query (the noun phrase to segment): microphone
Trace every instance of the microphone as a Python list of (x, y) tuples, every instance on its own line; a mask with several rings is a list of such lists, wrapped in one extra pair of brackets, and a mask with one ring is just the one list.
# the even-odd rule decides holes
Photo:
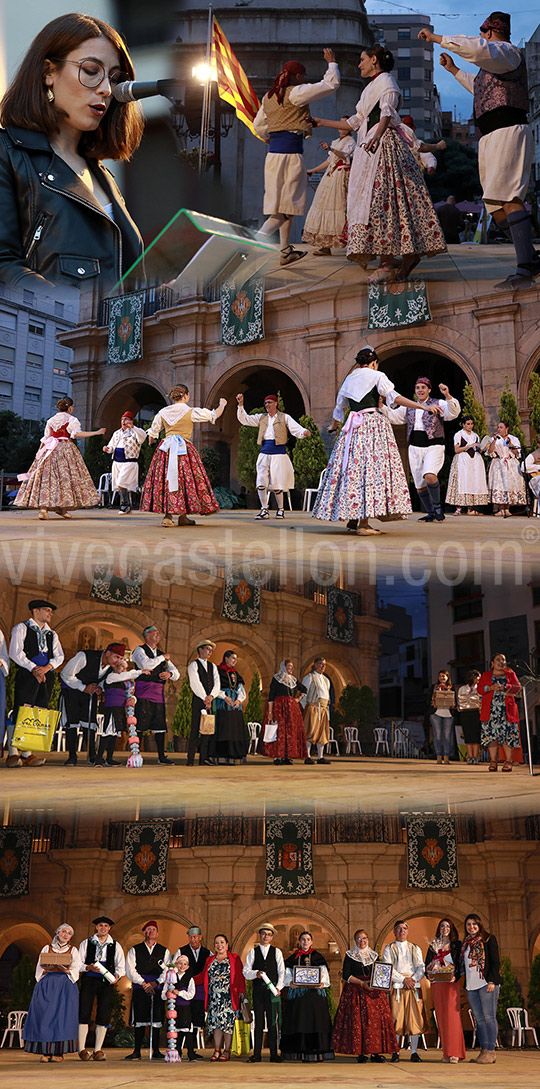
[(112, 88), (112, 95), (119, 103), (128, 103), (151, 97), (162, 96), (173, 102), (179, 99), (180, 83), (173, 79), (162, 79), (155, 81), (129, 81), (123, 82)]

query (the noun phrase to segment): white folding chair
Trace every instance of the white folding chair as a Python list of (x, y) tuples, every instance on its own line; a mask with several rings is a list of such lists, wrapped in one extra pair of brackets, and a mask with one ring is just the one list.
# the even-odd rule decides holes
[(526, 1032), (528, 1031), (532, 1033), (537, 1049), (539, 1046), (536, 1030), (529, 1023), (528, 1014), (527, 1009), (516, 1007), (507, 1008), (507, 1013), (512, 1029), (512, 1037), (511, 1046), (515, 1046), (515, 1039), (517, 1034), (518, 1042), (518, 1047), (522, 1047), (522, 1039), (526, 1044)]
[(390, 755), (390, 751), (386, 727), (378, 727), (373, 729), (373, 735), (376, 743), (375, 754), (376, 756), (379, 752), (379, 748), (388, 755)]
[(476, 1020), (473, 1011), (469, 1008), (468, 1012), (471, 1023), (473, 1030), (472, 1042), (471, 1047), (474, 1051), (476, 1040)]
[(437, 1029), (437, 1038), (436, 1049), (440, 1049), (441, 1045), (437, 1019), (435, 1010), (433, 1007), (432, 1012), (432, 1013), (436, 1029)]
[[(55, 751), (62, 752), (66, 751), (66, 726), (59, 726), (56, 731), (54, 740), (56, 744), (56, 748)], [(77, 751), (80, 752), (82, 748), (83, 740), (83, 732), (81, 728), (77, 726)]]
[(359, 740), (357, 727), (345, 727), (344, 732), (346, 743), (346, 754), (352, 754), (356, 745), (357, 754), (363, 755), (360, 741)]
[(322, 485), (327, 470), (325, 469), (320, 473), (319, 483), (317, 488), (306, 488), (304, 492), (303, 506), (302, 509), (305, 513), (311, 511), (311, 504), (313, 497), (317, 495)]
[(394, 756), (399, 757), (407, 757), (409, 754), (409, 731), (404, 727), (396, 725), (394, 729)]
[(247, 725), (249, 735), (249, 739), (248, 753), (256, 752), (258, 742), (262, 727), (260, 723), (256, 722), (248, 722)]
[(112, 485), (112, 473), (105, 473), (100, 476), (97, 490), (99, 498), (99, 506), (103, 507), (103, 497), (106, 495), (110, 496)]
[[(402, 1049), (404, 1045), (404, 1041), (409, 1039), (409, 1034), (406, 1034), (399, 1037), (400, 1044), (399, 1042), (400, 1049)], [(420, 1034), (419, 1033), (419, 1037), (422, 1041), (423, 1046), (425, 1050), (428, 1050), (424, 1033)], [(410, 1040), (406, 1048), (409, 1049), (410, 1047)]]
[(332, 750), (332, 746), (334, 746), (337, 755), (339, 756), (340, 754), (339, 746), (337, 741), (335, 738), (334, 730), (331, 726), (329, 729), (330, 737), (328, 742), (325, 747), (325, 750), (329, 755)]
[(7, 1015), (7, 1027), (5, 1030), (0, 1047), (3, 1047), (8, 1033), (10, 1037), (8, 1046), (13, 1047), (13, 1037), (18, 1034), (19, 1042), (19, 1047), (23, 1048), (22, 1031), (27, 1015), (27, 1011), (10, 1011)]

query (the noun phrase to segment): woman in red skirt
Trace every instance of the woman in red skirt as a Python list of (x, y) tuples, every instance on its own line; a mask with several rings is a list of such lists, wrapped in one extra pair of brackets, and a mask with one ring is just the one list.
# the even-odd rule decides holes
[[(425, 959), (426, 973), (431, 983), (433, 1002), (444, 1062), (455, 1063), (465, 1059), (465, 1045), (461, 1019), (460, 984), (460, 943), (455, 925), (449, 919), (441, 919), (438, 925), (435, 938), (430, 944)], [(440, 979), (436, 980), (439, 973)]]
[(373, 964), (379, 959), (377, 953), (370, 948), (367, 933), (359, 929), (354, 936), (354, 945), (345, 955), (342, 972), (344, 985), (334, 1024), (332, 1045), (335, 1052), (345, 1054), (357, 1054), (357, 1062), (366, 1063), (371, 1056), (371, 1061), (381, 1063), (385, 1061), (384, 1054), (399, 1055), (399, 1049), (387, 994), (382, 991), (370, 988), (369, 983)]
[(178, 516), (178, 526), (195, 524), (188, 514), (209, 515), (216, 512), (219, 508), (201, 459), (191, 440), (194, 423), (206, 422), (213, 423), (222, 415), (227, 402), (222, 397), (216, 410), (189, 407), (189, 390), (184, 384), (171, 389), (169, 397), (173, 404), (164, 408), (155, 416), (148, 433), (150, 445), (157, 440), (161, 432), (165, 429), (165, 438), (160, 442), (147, 474), (140, 502), (140, 510), (157, 512), (164, 515), (161, 525), (168, 528), (174, 525), (173, 516)]
[[(294, 758), (303, 758), (306, 763), (314, 763), (308, 756), (302, 713), (298, 705), (300, 700), (307, 690), (294, 675), (294, 665), (291, 659), (280, 662), (279, 670), (274, 675), (271, 682), (268, 702), (264, 719), (263, 728), (257, 750), (259, 754), (273, 758), (275, 764), (291, 764)], [(274, 722), (278, 725), (275, 740), (270, 742), (264, 740), (265, 728)]]

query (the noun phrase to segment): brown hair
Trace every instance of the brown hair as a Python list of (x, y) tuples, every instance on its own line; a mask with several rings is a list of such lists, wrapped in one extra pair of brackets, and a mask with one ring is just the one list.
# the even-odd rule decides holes
[[(105, 37), (118, 52), (121, 66), (130, 80), (134, 80), (134, 69), (128, 50), (120, 34), (104, 21), (77, 13), (68, 13), (49, 22), (36, 36), (0, 103), (0, 122), (3, 126), (14, 125), (31, 131), (44, 132), (49, 138), (58, 130), (58, 120), (62, 113), (47, 99), (44, 84), (44, 74), (46, 61), (61, 69), (68, 54), (89, 39)], [(121, 104), (112, 99), (102, 121), (96, 131), (80, 134), (79, 151), (88, 158), (128, 160), (140, 144), (145, 123), (135, 103)]]
[(466, 684), (473, 685), (475, 682), (475, 678), (480, 678), (481, 674), (479, 670), (473, 669), (466, 674), (465, 681)]
[(186, 385), (181, 384), (174, 387), (170, 390), (169, 395), (169, 399), (173, 401), (179, 401), (190, 392)]
[(74, 405), (73, 399), (67, 396), (61, 398), (57, 403), (56, 407), (57, 407), (59, 411), (64, 412), (68, 411), (68, 409)]
[(458, 934), (457, 929), (455, 925), (450, 918), (442, 918), (439, 922), (437, 928), (435, 938), (439, 939), (441, 935), (440, 934), (441, 927), (444, 922), (448, 923), (450, 927), (450, 933), (449, 938), (450, 942), (458, 941)]
[(394, 66), (394, 58), (392, 52), (379, 45), (373, 46), (375, 47), (363, 49), (362, 52), (367, 54), (368, 56), (375, 57), (379, 64), (382, 72), (390, 72)]
[(469, 913), (464, 921), (464, 938), (467, 939), (468, 937), (466, 926), (468, 920), (472, 920), (478, 925), (480, 934), (484, 942), (488, 939), (489, 935), (482, 922), (481, 918), (478, 914), (474, 913)]
[(214, 943), (215, 945), (215, 941), (219, 938), (223, 938), (227, 945), (228, 947), (229, 945), (229, 941), (228, 937), (224, 934), (223, 933), (219, 933), (215, 935), (214, 939)]

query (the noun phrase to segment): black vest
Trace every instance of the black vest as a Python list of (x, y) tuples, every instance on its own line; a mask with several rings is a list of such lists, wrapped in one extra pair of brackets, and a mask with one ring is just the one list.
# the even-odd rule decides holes
[(199, 659), (197, 659), (197, 668), (200, 681), (202, 686), (207, 694), (210, 694), (214, 685), (214, 668), (212, 663), (208, 661), (206, 670)]
[[(27, 657), (31, 660), (40, 653), (37, 632), (28, 626), (23, 645), (24, 651)], [(53, 656), (53, 641), (54, 633), (51, 631), (46, 631), (46, 638), (48, 658), (49, 662)]]
[[(106, 950), (106, 958), (104, 964), (108, 971), (115, 975), (115, 961), (116, 943), (113, 939), (112, 943), (107, 943)], [(87, 949), (85, 963), (88, 965), (96, 963), (96, 946), (90, 937), (87, 942)]]
[(79, 671), (75, 675), (82, 684), (86, 685), (98, 682), (102, 655), (102, 651), (89, 649), (84, 651), (86, 658), (86, 662)]
[(163, 960), (166, 952), (166, 947), (157, 943), (153, 946), (152, 952), (149, 951), (145, 942), (135, 945), (135, 964), (137, 972), (144, 977), (147, 975), (159, 976), (163, 970), (159, 962)]
[[(160, 673), (166, 671), (168, 668), (168, 664), (166, 660), (160, 662), (151, 672), (149, 676), (140, 677), (142, 681), (157, 683), (164, 685), (167, 682), (160, 677)], [(160, 657), (162, 656), (162, 651), (154, 650), (145, 643), (141, 646), (145, 653), (149, 658)]]
[(188, 944), (180, 949), (181, 954), (187, 957), (189, 964), (189, 976), (194, 979), (203, 975), (207, 959), (211, 956), (210, 950), (201, 945), (198, 958), (196, 961), (191, 946)]
[[(270, 945), (265, 959), (258, 944), (255, 948), (252, 970), (265, 972), (273, 984), (277, 984), (278, 978), (278, 970), (275, 946)], [(266, 987), (265, 981), (254, 979), (253, 984), (259, 983)]]

